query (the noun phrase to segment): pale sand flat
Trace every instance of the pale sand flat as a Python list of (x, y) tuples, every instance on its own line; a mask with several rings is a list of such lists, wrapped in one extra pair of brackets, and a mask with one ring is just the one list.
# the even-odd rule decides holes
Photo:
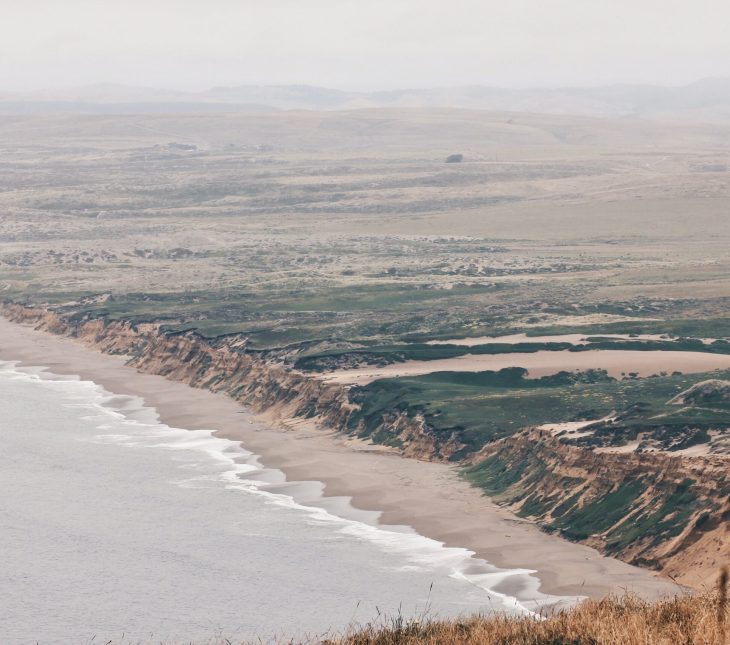
[(540, 351), (532, 353), (513, 353), (485, 355), (468, 354), (453, 358), (424, 361), (409, 361), (387, 365), (382, 367), (371, 366), (320, 373), (317, 377), (333, 383), (363, 385), (378, 379), (421, 375), (445, 371), (471, 372), (496, 371), (510, 367), (522, 367), (528, 370), (528, 377), (535, 378), (555, 374), (561, 371), (604, 369), (614, 378), (619, 378), (624, 374), (635, 373), (639, 376), (644, 377), (666, 372), (699, 373), (730, 368), (730, 355), (683, 351), (595, 350), (573, 352), (567, 351)]

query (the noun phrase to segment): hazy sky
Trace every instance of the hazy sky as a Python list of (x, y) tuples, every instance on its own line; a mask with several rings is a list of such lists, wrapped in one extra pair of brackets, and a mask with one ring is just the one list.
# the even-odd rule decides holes
[(36, 89), (104, 82), (196, 90), (218, 85), (304, 83), (352, 89), (368, 89), (476, 84), (516, 87), (569, 84), (592, 85), (621, 81), (677, 84), (708, 76), (730, 76), (730, 3), (725, 0), (184, 0), (0, 0), (0, 91)]

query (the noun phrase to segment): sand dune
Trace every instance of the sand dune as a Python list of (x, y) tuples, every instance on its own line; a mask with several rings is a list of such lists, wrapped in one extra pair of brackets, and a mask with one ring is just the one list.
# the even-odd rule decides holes
[(611, 377), (619, 378), (624, 374), (635, 373), (643, 377), (666, 372), (697, 373), (730, 368), (730, 355), (683, 351), (594, 350), (580, 352), (562, 351), (543, 351), (527, 354), (466, 355), (454, 358), (425, 361), (410, 361), (379, 367), (368, 367), (328, 372), (321, 375), (324, 380), (345, 384), (365, 384), (377, 379), (420, 375), (443, 371), (477, 372), (484, 371), (496, 371), (510, 367), (523, 367), (527, 369), (529, 377), (537, 378), (565, 371), (605, 369)]

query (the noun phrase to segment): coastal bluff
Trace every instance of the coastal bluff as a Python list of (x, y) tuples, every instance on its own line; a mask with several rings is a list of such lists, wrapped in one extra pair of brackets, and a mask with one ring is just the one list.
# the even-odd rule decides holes
[(259, 412), (282, 419), (309, 419), (342, 433), (358, 437), (397, 438), (397, 448), (406, 458), (462, 464), (466, 477), (501, 504), (550, 531), (630, 563), (657, 570), (688, 586), (700, 587), (711, 584), (720, 565), (730, 556), (727, 520), (730, 513), (727, 459), (717, 455), (678, 456), (664, 453), (620, 454), (569, 445), (553, 434), (538, 428), (527, 428), (516, 435), (487, 443), (479, 451), (461, 458), (457, 433), (435, 432), (423, 416), (394, 408), (381, 416), (375, 429), (361, 418), (355, 389), (328, 382), (288, 367), (278, 356), (246, 347), (245, 340), (235, 334), (208, 339), (192, 331), (168, 332), (155, 322), (141, 324), (103, 318), (75, 319), (47, 309), (5, 302), (0, 311), (7, 319), (55, 334), (71, 337), (100, 351), (121, 356), (140, 371), (225, 394)]

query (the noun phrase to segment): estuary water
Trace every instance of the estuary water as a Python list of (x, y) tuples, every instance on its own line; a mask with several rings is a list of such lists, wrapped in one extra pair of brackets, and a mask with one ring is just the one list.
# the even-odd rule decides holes
[(546, 599), (536, 592), (520, 600), (490, 590), (511, 575), (524, 578), (528, 592), (540, 583), (526, 570), (499, 570), (462, 549), (447, 548), (404, 527), (380, 527), (365, 514), (339, 518), (321, 507), (303, 505), (282, 491), (283, 473), (269, 469), (236, 443), (216, 437), (210, 431), (173, 428), (159, 422), (157, 414), (139, 398), (113, 395), (91, 382), (0, 361), (0, 642), (7, 643), (207, 642), (213, 639), (310, 639), (389, 616), (449, 616), (494, 610), (520, 613), (534, 610)]

